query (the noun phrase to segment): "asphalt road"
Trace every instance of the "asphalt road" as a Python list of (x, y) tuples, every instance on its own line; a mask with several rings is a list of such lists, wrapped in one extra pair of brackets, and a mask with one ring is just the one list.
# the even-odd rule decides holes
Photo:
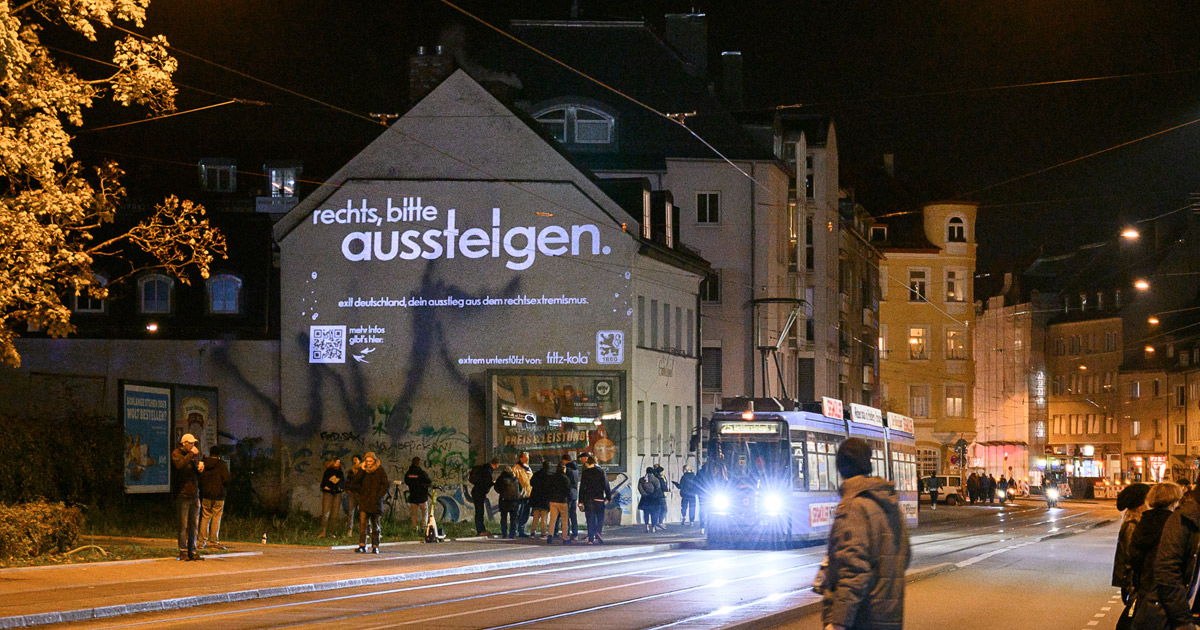
[[(374, 630), (408, 627), (441, 628), (573, 628), (615, 630), (626, 628), (710, 628), (739, 625), (757, 619), (755, 624), (790, 622), (782, 627), (819, 628), (819, 620), (810, 615), (815, 597), (808, 588), (825, 551), (820, 547), (783, 551), (681, 550), (647, 555), (403, 583), (139, 615), (64, 626), (75, 628), (302, 628)], [(907, 627), (925, 628), (952, 621), (969, 628), (1095, 628), (1086, 623), (1105, 606), (1112, 591), (1107, 585), (1116, 523), (1093, 529), (1098, 522), (1117, 517), (1112, 505), (1075, 504), (1054, 510), (1032, 503), (1015, 506), (939, 508), (938, 519), (913, 533), (914, 569), (929, 576), (910, 585)]]

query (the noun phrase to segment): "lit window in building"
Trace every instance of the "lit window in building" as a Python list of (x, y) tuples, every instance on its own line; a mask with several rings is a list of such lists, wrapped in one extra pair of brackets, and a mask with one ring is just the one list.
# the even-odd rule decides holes
[(909, 328), (908, 344), (909, 346), (909, 360), (924, 360), (929, 358), (928, 347), (928, 327), (918, 326), (913, 326)]
[(535, 114), (534, 117), (558, 142), (570, 144), (612, 144), (615, 121), (613, 117), (599, 110), (580, 105), (565, 105), (547, 109)]
[(929, 385), (923, 384), (918, 384), (909, 386), (909, 406), (910, 414), (914, 417), (924, 418), (929, 416), (929, 407), (930, 389)]
[(173, 283), (172, 279), (164, 275), (152, 274), (138, 280), (140, 313), (169, 313), (171, 309), (171, 290)]
[(268, 164), (266, 168), (271, 197), (291, 198), (297, 196), (297, 179), (302, 169), (297, 165), (275, 166)]
[(948, 302), (964, 302), (967, 298), (966, 273), (964, 269), (951, 269), (946, 271), (946, 293), (945, 300)]
[(909, 289), (910, 287), (909, 301), (926, 301), (927, 297), (927, 290), (928, 272), (924, 269), (909, 269)]
[(923, 479), (929, 476), (938, 474), (939, 470), (940, 458), (939, 452), (935, 449), (925, 448), (918, 448), (917, 453), (918, 478)]
[(965, 394), (966, 390), (965, 385), (945, 385), (946, 396), (945, 403), (945, 411), (946, 417), (955, 418), (964, 416), (965, 402)]
[(949, 360), (966, 360), (965, 338), (964, 331), (960, 329), (950, 329), (946, 331), (946, 358)]
[(242, 283), (240, 279), (232, 275), (223, 274), (212, 277), (208, 282), (210, 312), (214, 314), (236, 314), (240, 312), (240, 294)]

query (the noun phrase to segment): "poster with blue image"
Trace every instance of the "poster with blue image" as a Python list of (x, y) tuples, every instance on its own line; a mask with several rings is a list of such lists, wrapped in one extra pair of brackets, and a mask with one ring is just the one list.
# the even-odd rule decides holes
[(144, 384), (122, 383), (121, 401), (126, 441), (125, 450), (125, 488), (127, 493), (158, 493), (170, 491), (171, 411), (171, 391), (169, 387)]

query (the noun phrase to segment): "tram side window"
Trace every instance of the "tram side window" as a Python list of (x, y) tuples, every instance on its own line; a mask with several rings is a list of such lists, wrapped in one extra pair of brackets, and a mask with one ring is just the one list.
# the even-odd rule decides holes
[(793, 468), (795, 475), (793, 478), (793, 488), (799, 490), (805, 490), (807, 486), (806, 477), (804, 442), (800, 441), (792, 446)]
[(893, 464), (894, 486), (897, 491), (917, 491), (916, 457), (914, 453), (900, 452), (894, 452)]
[(887, 465), (884, 451), (882, 449), (882, 443), (872, 440), (871, 439), (870, 444), (872, 448), (872, 455), (871, 459), (872, 471), (872, 475), (878, 477), (886, 479)]
[(810, 433), (806, 442), (807, 460), (807, 478), (809, 491), (837, 490), (840, 483), (840, 479), (837, 473), (835, 459), (838, 442), (836, 437)]

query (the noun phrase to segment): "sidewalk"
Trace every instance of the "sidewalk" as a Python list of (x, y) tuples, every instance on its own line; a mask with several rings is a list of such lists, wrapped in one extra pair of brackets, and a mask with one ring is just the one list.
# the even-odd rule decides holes
[[(226, 553), (205, 555), (205, 562), (181, 562), (173, 558), (5, 569), (0, 569), (0, 580), (5, 587), (0, 594), (0, 628), (13, 628), (126, 615), (146, 611), (184, 608), (209, 604), (382, 584), (658, 552), (700, 543), (699, 531), (675, 526), (665, 533), (648, 534), (634, 526), (608, 528), (604, 546), (546, 544), (544, 539), (496, 540), (480, 537), (433, 544), (413, 542), (382, 544), (378, 555), (353, 553), (353, 549), (242, 543), (230, 546)], [(175, 540), (139, 539), (139, 543), (174, 548)]]

